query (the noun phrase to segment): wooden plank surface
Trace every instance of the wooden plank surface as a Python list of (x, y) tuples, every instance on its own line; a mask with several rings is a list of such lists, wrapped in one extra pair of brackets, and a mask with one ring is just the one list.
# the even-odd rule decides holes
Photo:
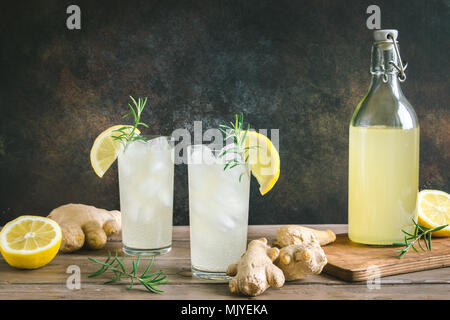
[[(311, 276), (303, 280), (288, 282), (280, 289), (270, 289), (259, 297), (249, 298), (231, 295), (226, 282), (207, 281), (192, 277), (190, 270), (189, 226), (175, 226), (173, 234), (173, 250), (168, 254), (155, 258), (153, 270), (163, 270), (168, 276), (170, 283), (164, 286), (164, 294), (149, 294), (143, 287), (138, 285), (133, 290), (127, 290), (127, 282), (125, 281), (112, 285), (104, 285), (103, 281), (110, 280), (107, 276), (88, 279), (88, 275), (97, 269), (96, 265), (87, 260), (87, 256), (105, 260), (108, 251), (118, 251), (122, 256), (120, 236), (113, 237), (104, 249), (95, 251), (83, 250), (70, 254), (58, 254), (50, 264), (38, 270), (18, 270), (8, 266), (4, 260), (0, 258), (0, 299), (157, 299), (193, 299), (197, 300), (210, 299), (254, 299), (258, 300), (271, 299), (428, 299), (450, 299), (450, 267), (386, 277), (381, 279), (379, 287), (368, 286), (366, 282), (349, 283), (326, 274)], [(249, 240), (265, 236), (270, 240), (274, 240), (278, 225), (249, 226)], [(71, 290), (67, 288), (66, 282), (70, 274), (66, 273), (67, 268), (73, 264), (81, 269), (81, 289)], [(318, 229), (331, 229), (338, 233), (347, 233), (347, 225), (312, 225)], [(127, 256), (124, 261), (126, 266), (130, 266), (132, 258)]]
[(323, 247), (327, 257), (328, 263), (324, 269), (324, 272), (347, 281), (364, 281), (377, 274), (382, 277), (392, 275), (419, 271), (450, 266), (450, 239), (446, 238), (436, 238), (432, 240), (432, 251), (422, 252), (416, 253), (412, 250), (401, 259), (397, 258), (398, 252), (398, 247), (386, 246), (370, 246), (358, 244), (351, 242), (346, 234), (339, 234), (335, 242)]

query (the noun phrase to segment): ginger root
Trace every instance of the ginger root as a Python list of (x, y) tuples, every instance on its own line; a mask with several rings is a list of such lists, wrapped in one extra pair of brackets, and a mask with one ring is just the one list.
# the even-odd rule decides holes
[(289, 225), (281, 227), (277, 231), (277, 239), (276, 244), (281, 247), (279, 257), (274, 263), (282, 270), (287, 281), (295, 280), (304, 278), (307, 274), (319, 274), (327, 263), (326, 255), (320, 245), (325, 245), (335, 241), (336, 235), (330, 230), (321, 231), (297, 225)]
[(295, 244), (284, 247), (280, 250), (280, 254), (278, 258), (274, 263), (283, 271), (286, 281), (290, 281), (299, 279), (303, 279), (306, 275), (313, 274), (320, 274), (323, 268), (327, 263), (327, 259), (323, 250), (316, 239), (311, 242), (306, 244)]
[(336, 240), (336, 236), (334, 232), (330, 230), (317, 230), (302, 226), (298, 225), (287, 225), (282, 227), (277, 230), (277, 238), (276, 245), (282, 248), (283, 247), (295, 244), (305, 244), (313, 242), (313, 238), (317, 239), (321, 246), (328, 244)]
[(87, 245), (92, 249), (100, 249), (106, 244), (108, 236), (118, 233), (121, 229), (121, 216), (119, 211), (110, 211), (92, 206), (80, 204), (66, 204), (52, 210), (48, 217), (54, 220), (60, 225), (62, 232), (62, 241), (60, 249), (63, 252), (72, 252), (81, 248), (84, 244), (86, 239)]
[(278, 248), (272, 248), (268, 246), (266, 237), (252, 241), (248, 245), (247, 251), (243, 254), (240, 260), (230, 265), (226, 271), (227, 275), (235, 277), (229, 283), (229, 288), (232, 293), (241, 293), (250, 296), (256, 296), (261, 294), (271, 286), (279, 288), (284, 285), (285, 279), (282, 271), (272, 263), (276, 260), (280, 252)]

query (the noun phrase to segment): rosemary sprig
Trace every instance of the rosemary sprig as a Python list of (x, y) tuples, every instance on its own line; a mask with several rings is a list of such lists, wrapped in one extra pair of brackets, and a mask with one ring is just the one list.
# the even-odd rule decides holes
[[(229, 148), (223, 151), (218, 157), (222, 157), (229, 153), (233, 153), (234, 157), (225, 161), (224, 171), (227, 169), (231, 169), (239, 165), (245, 165), (247, 175), (249, 175), (249, 171), (247, 166), (249, 155), (248, 150), (255, 148), (257, 146), (245, 146), (245, 139), (251, 124), (248, 124), (244, 130), (243, 121), (243, 113), (241, 113), (239, 118), (237, 114), (235, 117), (235, 122), (230, 122), (231, 126), (227, 125), (219, 125), (219, 129), (225, 136), (225, 141), (230, 139), (234, 142), (234, 147)], [(244, 173), (239, 176), (239, 183), (242, 177)]]
[(146, 140), (146, 138), (136, 133), (137, 126), (142, 126), (149, 129), (149, 126), (141, 121), (141, 115), (144, 108), (147, 102), (147, 96), (145, 99), (139, 98), (137, 102), (131, 95), (130, 97), (134, 105), (134, 108), (129, 102), (128, 105), (130, 109), (130, 112), (124, 115), (122, 118), (123, 119), (133, 115), (134, 121), (133, 126), (124, 126), (118, 129), (114, 130), (120, 133), (120, 134), (116, 136), (112, 136), (113, 139), (121, 141), (126, 147), (130, 142), (140, 140)]
[[(405, 247), (397, 251), (399, 252), (398, 258), (403, 258), (406, 253), (412, 248), (414, 251), (418, 252), (417, 248), (415, 247), (416, 243), (422, 251), (431, 250), (431, 240), (432, 232), (438, 231), (442, 229), (447, 227), (449, 225), (444, 225), (434, 228), (430, 228), (418, 224), (413, 220), (415, 227), (413, 234), (406, 232), (408, 231), (402, 230), (404, 234), (404, 243), (393, 243), (393, 245), (399, 246), (403, 246)], [(424, 244), (426, 249), (424, 249), (421, 243), (421, 239)]]
[(108, 256), (105, 262), (89, 257), (88, 259), (93, 262), (101, 265), (100, 269), (88, 276), (89, 278), (98, 276), (109, 270), (113, 272), (115, 277), (111, 280), (105, 282), (104, 284), (110, 284), (121, 280), (122, 276), (130, 279), (130, 285), (127, 290), (132, 289), (134, 284), (136, 281), (143, 285), (149, 292), (157, 293), (158, 292), (164, 292), (157, 286), (166, 284), (170, 281), (166, 280), (167, 276), (161, 271), (147, 274), (154, 261), (154, 257), (152, 257), (150, 262), (143, 273), (140, 275), (136, 275), (140, 264), (141, 258), (139, 255), (136, 261), (132, 261), (132, 269), (130, 272), (126, 271), (123, 261), (124, 257), (121, 259), (118, 258), (117, 251), (113, 259), (111, 254), (108, 250)]

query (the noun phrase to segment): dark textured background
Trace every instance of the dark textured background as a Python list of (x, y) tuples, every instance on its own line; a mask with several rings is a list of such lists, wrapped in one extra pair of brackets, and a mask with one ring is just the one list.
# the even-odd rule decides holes
[[(100, 180), (90, 167), (89, 150), (96, 135), (113, 124), (120, 123), (129, 96), (150, 96), (150, 103), (143, 118), (153, 126), (145, 133), (167, 135), (177, 128), (192, 128), (194, 120), (203, 120), (204, 130), (230, 120), (235, 113), (243, 111), (254, 128), (280, 128), (281, 175), (275, 188), (265, 197), (258, 195), (256, 179), (251, 182), (250, 224), (293, 223), (347, 223), (347, 204), (348, 126), (353, 110), (368, 89), (371, 33), (366, 27), (366, 8), (375, 1), (310, 0), (306, 1), (238, 0), (186, 1), (45, 1), (2, 1), (0, 5), (0, 104), (1, 110), (0, 125), (0, 224), (22, 214), (48, 214), (52, 208), (68, 202), (81, 202), (111, 209), (119, 207), (117, 172), (116, 165)], [(420, 187), (450, 191), (449, 102), (450, 1), (418, 1), (376, 1), (382, 9), (382, 28), (398, 28), (403, 57), (410, 63), (403, 89), (419, 116), (421, 128)], [(176, 166), (174, 224), (188, 224), (187, 167)], [(79, 32), (66, 30), (66, 6), (77, 3), (82, 9), (82, 28)]]

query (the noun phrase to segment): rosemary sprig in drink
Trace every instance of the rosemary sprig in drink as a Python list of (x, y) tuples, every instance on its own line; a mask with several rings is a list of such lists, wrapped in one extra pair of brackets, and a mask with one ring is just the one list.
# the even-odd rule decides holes
[[(238, 115), (235, 115), (235, 122), (230, 122), (231, 126), (227, 125), (219, 125), (219, 130), (225, 134), (225, 141), (231, 139), (235, 146), (228, 148), (221, 153), (218, 157), (224, 157), (226, 154), (233, 153), (234, 157), (225, 161), (224, 171), (227, 169), (231, 169), (239, 165), (245, 165), (247, 175), (249, 176), (249, 170), (247, 165), (249, 156), (248, 150), (255, 148), (257, 146), (245, 146), (245, 141), (250, 125), (249, 123), (244, 131), (243, 122), (243, 114), (242, 112), (239, 118)], [(239, 180), (240, 182), (244, 173), (239, 176)]]
[[(146, 140), (146, 138), (136, 133), (136, 129), (137, 129), (139, 125), (149, 129), (149, 126), (141, 121), (141, 115), (144, 108), (147, 102), (147, 96), (145, 99), (139, 98), (137, 102), (131, 95), (130, 97), (134, 105), (134, 108), (129, 102), (128, 105), (130, 109), (130, 112), (124, 115), (122, 118), (123, 119), (133, 115), (134, 121), (134, 126), (124, 126), (118, 129), (113, 130), (121, 133), (117, 136), (112, 136), (113, 139), (121, 141), (126, 147), (129, 142), (140, 140)], [(130, 130), (128, 129), (133, 128)]]
[(161, 271), (147, 274), (154, 260), (153, 255), (150, 262), (143, 273), (138, 276), (137, 273), (141, 259), (138, 255), (137, 260), (132, 262), (132, 269), (129, 273), (126, 270), (123, 263), (123, 259), (118, 259), (117, 252), (111, 261), (111, 255), (108, 250), (108, 258), (103, 262), (89, 257), (88, 259), (93, 262), (101, 265), (100, 269), (88, 276), (89, 278), (98, 276), (109, 270), (113, 272), (115, 277), (111, 280), (105, 282), (104, 284), (110, 284), (121, 280), (122, 276), (130, 279), (130, 285), (127, 289), (132, 289), (135, 282), (137, 281), (143, 285), (149, 292), (157, 293), (158, 292), (164, 292), (157, 286), (166, 284), (170, 281), (166, 280), (167, 276)]
[(393, 243), (393, 245), (402, 246), (405, 247), (397, 251), (399, 252), (398, 258), (402, 258), (411, 248), (415, 251), (418, 252), (417, 248), (415, 247), (416, 243), (422, 251), (426, 251), (421, 244), (421, 240), (422, 240), (427, 250), (431, 250), (431, 240), (432, 232), (438, 231), (442, 229), (447, 227), (449, 225), (444, 225), (434, 228), (430, 228), (417, 224), (413, 218), (413, 222), (415, 226), (415, 229), (413, 234), (406, 232), (408, 231), (402, 230), (405, 235), (403, 243)]

